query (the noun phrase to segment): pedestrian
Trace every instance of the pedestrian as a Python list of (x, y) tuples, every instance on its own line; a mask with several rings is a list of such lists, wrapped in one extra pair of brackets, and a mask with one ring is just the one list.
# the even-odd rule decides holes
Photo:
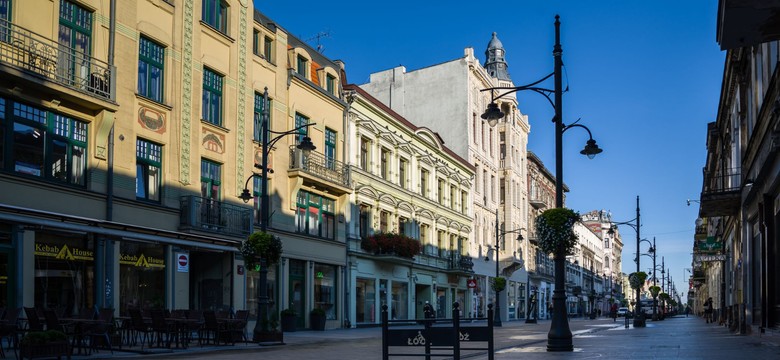
[(713, 301), (711, 297), (710, 297), (705, 301), (704, 305), (705, 309), (705, 317), (706, 323), (710, 323), (714, 321), (712, 319), (713, 307)]
[(551, 302), (548, 303), (547, 315), (547, 319), (550, 319), (550, 317), (553, 311), (553, 303)]
[(616, 303), (613, 303), (610, 310), (610, 315), (613, 319), (613, 322), (616, 322), (617, 313), (618, 307)]
[(686, 318), (687, 318), (690, 312), (690, 309), (689, 305), (686, 305), (685, 312)]

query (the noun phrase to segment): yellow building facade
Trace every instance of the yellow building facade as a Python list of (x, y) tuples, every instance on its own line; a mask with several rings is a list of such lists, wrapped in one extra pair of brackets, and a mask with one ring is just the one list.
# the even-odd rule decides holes
[[(0, 181), (5, 189), (0, 197), (0, 262), (7, 263), (5, 283), (0, 284), (0, 302), (10, 307), (61, 307), (69, 315), (94, 306), (116, 309), (120, 314), (130, 308), (153, 308), (215, 310), (256, 309), (257, 271), (245, 268), (237, 247), (260, 224), (258, 170), (263, 158), (260, 123), (267, 88), (272, 137), (306, 123), (306, 134), (281, 136), (269, 149), (270, 230), (283, 240), (283, 261), (269, 269), (269, 289), (275, 312), (291, 306), (301, 315), (315, 307), (327, 308), (329, 327), (340, 326), (343, 313), (344, 216), (351, 188), (349, 168), (344, 165), (344, 127), (346, 103), (341, 98), (342, 65), (324, 57), (255, 10), (250, 0), (121, 1), (103, 0), (0, 0), (0, 72), (4, 79), (0, 87)], [(305, 157), (294, 147), (304, 135), (310, 137), (318, 150)], [(239, 197), (246, 187), (255, 198), (245, 204)], [(300, 316), (299, 326), (308, 326), (307, 316)]]

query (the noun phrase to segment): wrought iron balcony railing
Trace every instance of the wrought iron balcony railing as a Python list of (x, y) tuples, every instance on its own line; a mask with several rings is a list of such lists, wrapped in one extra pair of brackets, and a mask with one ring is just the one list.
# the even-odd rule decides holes
[(214, 200), (197, 196), (182, 196), (180, 202), (180, 230), (194, 230), (221, 234), (238, 237), (246, 237), (252, 232), (252, 209), (224, 202)]
[(700, 201), (700, 217), (726, 216), (735, 214), (739, 207), (740, 200), (741, 178), (740, 168), (734, 168), (720, 169), (716, 171), (709, 171), (705, 167), (703, 177), (704, 181)]
[(472, 272), (473, 270), (474, 262), (470, 256), (460, 255), (452, 255), (451, 260), (450, 269), (453, 270), (467, 272)]
[(69, 46), (48, 38), (7, 21), (0, 19), (0, 62), (77, 91), (104, 100), (113, 101), (115, 67)]
[(296, 148), (295, 146), (290, 146), (290, 170), (300, 170), (319, 178), (343, 187), (349, 188), (351, 183), (349, 167), (341, 162), (331, 159), (320, 153), (310, 152), (306, 156), (302, 150)]

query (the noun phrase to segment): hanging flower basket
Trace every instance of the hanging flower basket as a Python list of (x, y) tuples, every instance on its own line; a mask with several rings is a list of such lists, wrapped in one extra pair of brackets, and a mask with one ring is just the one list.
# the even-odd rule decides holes
[(577, 236), (573, 230), (574, 224), (581, 219), (578, 213), (568, 208), (553, 208), (545, 211), (536, 218), (535, 226), (537, 236), (539, 240), (539, 249), (548, 254), (556, 253), (561, 246), (567, 255), (571, 255), (574, 248), (578, 240)]
[(502, 277), (496, 277), (491, 280), (491, 287), (494, 292), (499, 292), (503, 291), (506, 287), (506, 278)]
[(240, 247), (240, 251), (245, 261), (247, 268), (253, 269), (260, 264), (260, 259), (264, 259), (267, 265), (276, 264), (281, 257), (282, 251), (282, 244), (280, 239), (267, 232), (255, 232), (242, 242)]
[(635, 272), (630, 274), (629, 277), (629, 283), (632, 289), (639, 289), (643, 286), (645, 281), (647, 277), (647, 273), (641, 271), (639, 272)]
[(649, 290), (651, 294), (654, 298), (657, 298), (660, 291), (661, 290), (659, 286), (651, 286), (649, 289)]

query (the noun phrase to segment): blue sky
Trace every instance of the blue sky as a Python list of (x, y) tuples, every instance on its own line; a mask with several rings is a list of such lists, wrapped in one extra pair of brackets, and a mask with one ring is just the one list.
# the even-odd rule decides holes
[[(342, 1), (334, 3), (254, 0), (257, 9), (296, 36), (316, 47), (319, 32), (329, 35), (320, 39), (324, 56), (345, 62), (349, 83), (366, 83), (371, 73), (403, 65), (410, 71), (461, 57), (465, 47), (472, 47), (484, 64), (484, 52), (493, 31), (504, 44), (511, 77), (517, 86), (533, 82), (553, 71), (554, 15), (561, 15), (561, 38), (565, 71), (564, 84), (570, 87), (563, 97), (564, 123), (577, 121), (589, 127), (604, 152), (591, 161), (579, 154), (587, 139), (587, 132), (574, 128), (564, 134), (564, 180), (568, 187), (567, 206), (583, 213), (595, 209), (609, 210), (617, 221), (635, 219), (636, 195), (640, 196), (642, 238), (656, 238), (659, 258), (663, 255), (678, 290), (685, 292), (684, 268), (690, 268), (694, 226), (699, 204), (686, 205), (686, 198), (698, 200), (702, 184), (702, 170), (706, 156), (706, 124), (716, 118), (725, 53), (719, 50), (716, 39), (717, 0), (585, 1), (570, 0), (488, 2), (458, 1)], [(545, 98), (532, 92), (518, 93), (520, 111), (528, 115), (531, 126), (529, 149), (537, 154), (553, 173), (555, 165), (553, 111)], [(632, 228), (623, 225), (624, 252), (623, 272), (635, 272), (636, 235)], [(652, 266), (650, 258), (642, 256), (641, 269), (646, 272)], [(553, 88), (552, 80), (544, 85)]]

